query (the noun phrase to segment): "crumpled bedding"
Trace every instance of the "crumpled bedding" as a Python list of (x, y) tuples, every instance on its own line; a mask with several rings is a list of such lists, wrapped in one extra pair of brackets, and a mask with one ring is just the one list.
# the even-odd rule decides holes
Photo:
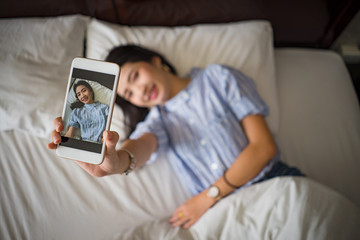
[(241, 190), (217, 203), (216, 207), (211, 208), (189, 231), (179, 228), (171, 228), (166, 219), (152, 221), (129, 229), (124, 232), (114, 236), (114, 239), (199, 239), (257, 239), (262, 240), (269, 239), (322, 239), (326, 240), (337, 239), (357, 239), (360, 233), (360, 209), (345, 198), (334, 191), (308, 178), (300, 177), (279, 177)]
[(290, 239), (329, 239), (351, 239), (359, 235), (360, 211), (356, 205), (337, 192), (309, 178), (297, 177), (285, 177), (272, 179), (241, 190), (220, 201), (213, 207), (190, 229), (172, 228), (168, 220), (174, 210), (189, 197), (189, 194), (176, 178), (171, 177), (173, 171), (163, 155), (154, 163), (128, 176), (115, 175), (102, 178), (91, 177), (71, 161), (58, 158), (49, 150), (45, 148), (46, 140), (21, 132), (0, 132), (0, 144), (1, 208), (1, 219), (0, 226), (2, 239), (238, 239), (239, 235), (247, 239)]

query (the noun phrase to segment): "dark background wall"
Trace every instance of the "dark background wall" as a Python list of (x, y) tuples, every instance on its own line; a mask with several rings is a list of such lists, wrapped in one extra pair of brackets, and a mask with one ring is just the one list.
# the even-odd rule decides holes
[(273, 24), (275, 45), (279, 47), (285, 46), (302, 47), (329, 48), (360, 8), (360, 0), (170, 0), (52, 0), (20, 0), (16, 1), (8, 0), (1, 0), (0, 5), (0, 18), (25, 17), (43, 17), (73, 14), (77, 13), (116, 23), (127, 25), (153, 25), (168, 26), (191, 25), (201, 23), (218, 23), (254, 19), (267, 19)]

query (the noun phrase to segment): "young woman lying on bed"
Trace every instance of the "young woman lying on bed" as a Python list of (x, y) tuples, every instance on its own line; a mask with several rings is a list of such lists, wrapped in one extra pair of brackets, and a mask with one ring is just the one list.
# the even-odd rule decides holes
[[(280, 161), (277, 146), (264, 118), (270, 110), (258, 94), (254, 82), (238, 70), (225, 66), (213, 64), (203, 69), (193, 68), (186, 78), (177, 77), (175, 70), (162, 55), (147, 49), (134, 45), (118, 46), (111, 51), (105, 60), (119, 64), (122, 68), (119, 81), (118, 94), (124, 99), (122, 109), (127, 113), (127, 105), (132, 104), (150, 110), (145, 119), (136, 125), (128, 140), (124, 141), (120, 150), (114, 149), (120, 137), (116, 132), (105, 131), (104, 134), (107, 150), (103, 164), (95, 165), (79, 162), (77, 163), (91, 175), (98, 177), (118, 173), (127, 173), (154, 161), (159, 152), (165, 152), (177, 175), (193, 196), (175, 210), (169, 221), (174, 226), (190, 227), (214, 204), (237, 189), (277, 176), (292, 175), (303, 176), (298, 169), (289, 167)], [(52, 134), (52, 142), (47, 146), (51, 149), (55, 149), (60, 141), (60, 133), (64, 127), (60, 117), (54, 120), (55, 129)], [(131, 122), (132, 117), (128, 116)]]

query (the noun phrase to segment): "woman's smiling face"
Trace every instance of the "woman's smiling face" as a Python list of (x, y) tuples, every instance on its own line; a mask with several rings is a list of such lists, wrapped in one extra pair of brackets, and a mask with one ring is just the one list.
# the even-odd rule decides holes
[(152, 107), (156, 105), (163, 104), (170, 98), (170, 83), (168, 78), (168, 73), (162, 69), (161, 60), (155, 57), (151, 63), (146, 62), (142, 62), (126, 63), (121, 67), (121, 71), (119, 81), (118, 90), (118, 94), (125, 99), (129, 101), (135, 105), (142, 107)]
[(85, 104), (92, 104), (94, 102), (93, 99), (93, 95), (89, 88), (83, 85), (80, 85), (76, 87), (76, 95), (79, 100), (80, 101)]

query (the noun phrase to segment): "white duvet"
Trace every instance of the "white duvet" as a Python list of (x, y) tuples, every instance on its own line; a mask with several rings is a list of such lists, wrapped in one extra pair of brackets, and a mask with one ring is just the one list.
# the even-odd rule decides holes
[(278, 239), (286, 240), (291, 239), (322, 239), (326, 240), (337, 239), (358, 239), (360, 232), (360, 212), (354, 205), (337, 193), (308, 178), (296, 177), (282, 177), (267, 181), (242, 190), (221, 201), (211, 209), (188, 231), (181, 229), (173, 229), (167, 224), (167, 219), (152, 221), (130, 229), (121, 234), (117, 235), (117, 239), (215, 239), (249, 239), (253, 240)]
[(1, 185), (1, 239), (211, 239), (355, 239), (360, 233), (360, 212), (358, 207), (338, 193), (308, 178), (294, 177), (277, 178), (243, 189), (219, 202), (213, 207), (189, 230), (171, 227), (168, 220), (176, 208), (190, 196), (176, 178), (172, 178), (172, 170), (165, 158), (160, 157), (157, 162), (126, 177), (118, 175), (101, 178), (91, 177), (71, 161), (57, 158), (52, 151), (45, 149), (47, 141), (24, 133), (16, 132), (0, 132), (0, 153), (1, 163), (0, 167)]

